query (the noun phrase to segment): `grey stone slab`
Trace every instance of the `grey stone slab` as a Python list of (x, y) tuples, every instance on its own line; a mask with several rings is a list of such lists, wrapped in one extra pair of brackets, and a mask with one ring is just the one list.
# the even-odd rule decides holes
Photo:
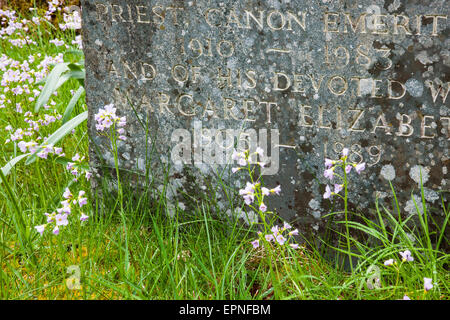
[[(316, 232), (324, 226), (323, 216), (333, 208), (333, 203), (323, 197), (327, 180), (323, 175), (325, 157), (336, 159), (344, 147), (350, 148), (350, 159), (357, 163), (365, 162), (367, 169), (360, 175), (350, 174), (350, 203), (370, 216), (376, 196), (388, 205), (391, 201), (390, 181), (397, 192), (400, 208), (405, 216), (416, 214), (411, 194), (420, 199), (419, 183), (421, 171), (428, 205), (439, 208), (442, 196), (448, 204), (448, 193), (450, 182), (449, 163), (450, 116), (449, 107), (449, 6), (446, 0), (418, 1), (378, 0), (249, 1), (85, 0), (82, 4), (84, 49), (86, 58), (86, 83), (92, 167), (100, 165), (92, 145), (97, 145), (107, 162), (112, 163), (112, 156), (106, 147), (106, 141), (96, 133), (93, 115), (106, 104), (114, 103), (120, 115), (127, 115), (127, 141), (120, 145), (120, 164), (122, 168), (144, 172), (149, 152), (145, 145), (155, 146), (151, 162), (154, 178), (163, 175), (161, 162), (171, 165), (169, 182), (176, 190), (168, 195), (175, 200), (185, 189), (195, 195), (205, 189), (209, 178), (219, 171), (238, 188), (246, 181), (239, 178), (224, 166), (236, 134), (246, 133), (253, 151), (259, 145), (267, 154), (264, 181), (269, 186), (281, 185), (283, 195), (269, 198), (268, 206), (284, 218), (294, 222), (305, 231)], [(134, 105), (141, 121), (150, 124), (148, 137), (129, 103)], [(223, 199), (223, 209), (227, 210), (228, 201)], [(442, 211), (435, 210), (436, 217), (442, 217)]]

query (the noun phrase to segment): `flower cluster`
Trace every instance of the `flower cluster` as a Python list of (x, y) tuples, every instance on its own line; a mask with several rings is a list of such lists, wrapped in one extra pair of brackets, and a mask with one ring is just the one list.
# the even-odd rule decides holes
[[(402, 262), (407, 262), (414, 261), (414, 257), (413, 259), (411, 252), (408, 250), (403, 251), (405, 252), (401, 252), (400, 250), (399, 254), (402, 258)], [(389, 259), (384, 262), (385, 267), (386, 266), (390, 266), (396, 263), (396, 260), (394, 259)]]
[(71, 13), (63, 13), (63, 17), (64, 23), (58, 25), (62, 31), (69, 29), (70, 30), (77, 30), (81, 29), (81, 17), (78, 11), (76, 10), (75, 10)]
[[(252, 162), (250, 158), (255, 155), (255, 156), (258, 155), (262, 158), (264, 156), (264, 152), (262, 148), (258, 147), (257, 147), (254, 153), (250, 154), (249, 150), (245, 150), (242, 152), (238, 152), (235, 150), (233, 150), (232, 159), (233, 161), (237, 161), (239, 166), (239, 167), (232, 168), (232, 172), (234, 173), (242, 169), (247, 167)], [(256, 162), (256, 164), (260, 166), (260, 167), (264, 169), (265, 163), (261, 162)]]
[[(256, 199), (258, 203), (258, 207), (261, 212), (267, 212), (267, 207), (264, 202), (264, 197), (273, 194), (279, 195), (281, 191), (281, 187), (280, 186), (270, 189), (262, 186), (259, 180), (253, 182), (253, 178), (251, 182), (247, 182), (245, 188), (239, 190), (239, 194), (243, 197), (245, 203), (250, 206)], [(251, 164), (250, 157), (253, 155), (258, 155), (261, 157), (263, 157), (264, 152), (262, 148), (258, 147), (254, 153), (250, 154), (249, 149), (242, 152), (238, 152), (234, 150), (232, 155), (232, 159), (238, 162), (239, 167), (232, 168), (232, 172), (234, 173), (242, 169), (247, 168), (251, 174), (252, 170), (250, 168)], [(262, 168), (264, 167), (264, 162), (256, 162), (256, 164)]]
[(48, 1), (48, 9), (45, 13), (44, 18), (49, 21), (52, 19), (52, 15), (56, 13), (57, 11), (61, 11), (61, 9), (60, 5), (61, 5), (63, 1), (57, 0), (52, 0)]
[[(272, 242), (277, 243), (281, 246), (288, 242), (288, 238), (298, 234), (298, 230), (289, 231), (292, 227), (286, 222), (283, 227), (267, 225), (266, 214), (271, 213), (272, 212), (267, 212), (267, 206), (264, 202), (264, 198), (273, 194), (280, 195), (281, 191), (281, 186), (279, 185), (274, 188), (269, 189), (263, 185), (259, 178), (254, 179), (254, 166), (252, 169), (252, 163), (254, 163), (261, 168), (265, 166), (264, 162), (255, 162), (250, 159), (254, 156), (258, 156), (263, 159), (264, 151), (259, 146), (253, 154), (248, 150), (241, 152), (233, 151), (232, 159), (238, 163), (239, 167), (232, 168), (233, 173), (243, 169), (247, 169), (251, 181), (246, 183), (245, 188), (239, 190), (239, 194), (243, 197), (245, 204), (251, 207), (254, 211), (258, 213), (262, 219), (264, 225), (264, 229), (268, 231), (269, 227), (272, 233), (262, 236), (262, 232), (258, 232), (260, 239), (257, 239), (252, 242), (253, 247), (255, 248), (259, 247), (261, 239), (263, 239), (269, 243)], [(299, 246), (292, 243), (292, 248), (296, 248)]]
[[(410, 251), (406, 250), (402, 252), (400, 250), (399, 254), (402, 258), (402, 262), (409, 262), (414, 261), (414, 259)], [(425, 292), (426, 292), (432, 289), (433, 287), (432, 279), (430, 278), (424, 277), (424, 288)], [(397, 261), (392, 258), (385, 261), (384, 260), (384, 265), (387, 266), (392, 266), (396, 265)], [(406, 294), (403, 299), (404, 300), (410, 300), (410, 299)]]
[(83, 156), (82, 158), (77, 152), (72, 158), (72, 162), (68, 162), (66, 166), (66, 168), (71, 174), (75, 176), (74, 180), (77, 181), (78, 177), (82, 174), (84, 173), (87, 180), (91, 179), (91, 172), (86, 170), (82, 168), (82, 161), (86, 158)]
[[(40, 113), (36, 114), (26, 110), (27, 106), (32, 106), (31, 102), (35, 101), (44, 87), (39, 83), (47, 77), (51, 69), (52, 65), (63, 62), (63, 56), (61, 52), (53, 56), (48, 56), (27, 50), (27, 55), (22, 55), (24, 60), (16, 60), (3, 53), (0, 57), (0, 81), (1, 85), (0, 94), (0, 109), (5, 109), (13, 115), (13, 120), (4, 128), (9, 134), (4, 144), (11, 144), (18, 147), (24, 153), (28, 152), (33, 153), (38, 151), (37, 156), (46, 160), (49, 154), (54, 154), (58, 156), (63, 156), (62, 149), (45, 143), (46, 137), (43, 133), (43, 127), (49, 126), (62, 118), (52, 96), (47, 104), (42, 107)], [(0, 10), (0, 38), (14, 46), (22, 47), (26, 43), (29, 47), (37, 44), (25, 34), (31, 31), (39, 25), (42, 18), (34, 17), (30, 20), (24, 19), (19, 20), (14, 11)], [(58, 11), (62, 1), (50, 1), (48, 13), (49, 17)], [(63, 44), (62, 40), (54, 39), (49, 42), (59, 46)], [(53, 96), (58, 96), (56, 91)], [(4, 52), (8, 48), (4, 46)]]
[(251, 243), (256, 250), (260, 245), (260, 241), (265, 241), (269, 243), (273, 243), (282, 246), (288, 243), (290, 247), (294, 249), (298, 249), (299, 245), (295, 243), (291, 243), (290, 240), (292, 237), (298, 235), (298, 229), (291, 230), (292, 226), (285, 222), (284, 222), (283, 226), (273, 226), (268, 234), (263, 235), (263, 232), (258, 232), (259, 238), (255, 240)]
[(267, 208), (263, 201), (263, 197), (266, 196), (273, 194), (279, 195), (281, 191), (281, 187), (280, 186), (274, 187), (276, 188), (269, 189), (265, 187), (262, 187), (260, 182), (253, 183), (247, 182), (245, 188), (239, 190), (239, 194), (243, 197), (244, 201), (247, 205), (251, 205), (255, 200), (255, 196), (256, 198), (259, 190), (261, 194), (262, 195), (260, 203), (259, 208), (262, 212), (266, 212)]
[[(39, 158), (46, 159), (51, 155), (64, 156), (63, 149), (48, 142), (49, 132), (54, 132), (54, 128), (46, 129), (49, 125), (59, 127), (62, 116), (59, 112), (61, 109), (55, 100), (59, 93), (54, 92), (46, 104), (42, 106), (38, 113), (33, 113), (34, 102), (38, 99), (44, 87), (42, 83), (48, 76), (53, 66), (64, 61), (62, 52), (71, 47), (65, 43), (64, 37), (49, 40), (53, 47), (45, 53), (39, 52), (43, 48), (36, 48), (37, 43), (35, 35), (54, 25), (46, 22), (63, 15), (62, 8), (63, 0), (50, 0), (44, 18), (36, 15), (29, 20), (19, 18), (15, 11), (0, 9), (0, 38), (4, 52), (0, 54), (0, 107), (8, 119), (6, 127), (0, 126), (0, 130), (5, 130), (5, 145), (4, 150), (8, 158), (16, 153), (17, 149), (24, 153), (35, 153)], [(78, 212), (81, 221), (85, 221), (89, 217), (80, 211), (87, 203), (84, 190), (73, 196), (69, 189), (65, 190), (61, 207), (50, 213), (46, 213), (47, 220), (46, 224), (34, 227), (41, 235), (45, 229), (52, 229), (54, 234), (58, 234), (60, 229), (69, 224), (70, 217), (76, 215), (74, 212)], [(80, 29), (80, 15), (76, 12), (70, 15), (65, 14), (63, 18), (64, 22), (60, 27), (61, 32), (68, 29)], [(80, 173), (82, 158), (76, 155), (67, 167), (76, 178)], [(66, 34), (73, 38), (72, 44), (78, 46), (81, 41), (80, 35), (74, 39), (74, 32)], [(48, 34), (62, 34), (59, 32), (48, 32)], [(90, 173), (86, 171), (86, 178), (90, 177)], [(19, 50), (26, 45), (27, 50)], [(13, 56), (9, 56), (8, 52), (14, 52)], [(33, 7), (30, 11), (38, 13)]]
[(325, 159), (325, 166), (324, 177), (330, 180), (333, 180), (335, 176), (340, 177), (343, 183), (335, 183), (332, 189), (327, 183), (323, 197), (325, 199), (329, 199), (334, 195), (338, 195), (340, 191), (344, 189), (344, 184), (345, 179), (339, 175), (335, 173), (336, 168), (342, 168), (345, 172), (345, 174), (349, 174), (353, 168), (359, 175), (365, 168), (365, 162), (359, 164), (348, 162), (349, 149), (344, 147), (341, 158), (338, 160)]
[(35, 226), (36, 231), (42, 235), (46, 228), (51, 229), (54, 235), (58, 235), (60, 232), (60, 228), (69, 225), (69, 217), (74, 211), (77, 205), (78, 205), (80, 215), (79, 218), (80, 221), (86, 221), (89, 217), (81, 211), (81, 208), (87, 204), (87, 199), (83, 190), (79, 191), (77, 198), (72, 194), (69, 188), (66, 188), (62, 198), (66, 199), (61, 202), (62, 207), (58, 208), (54, 212), (50, 213), (45, 213), (47, 219), (47, 223), (41, 225)]
[(126, 140), (125, 131), (123, 127), (126, 125), (126, 117), (118, 117), (116, 114), (116, 109), (113, 104), (104, 105), (104, 109), (100, 108), (98, 113), (95, 115), (96, 125), (96, 129), (101, 132), (106, 131), (104, 130), (113, 127), (116, 131), (119, 140)]

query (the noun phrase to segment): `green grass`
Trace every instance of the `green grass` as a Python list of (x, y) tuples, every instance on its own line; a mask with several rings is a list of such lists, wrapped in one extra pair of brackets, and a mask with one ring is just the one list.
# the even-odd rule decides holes
[[(239, 222), (223, 218), (226, 213), (213, 214), (216, 205), (213, 193), (205, 196), (213, 200), (198, 201), (192, 210), (185, 211), (177, 208), (174, 218), (168, 216), (166, 197), (150, 186), (139, 194), (123, 185), (123, 198), (127, 201), (121, 201), (105, 189), (103, 199), (90, 192), (90, 184), (83, 176), (74, 183), (72, 174), (64, 168), (66, 164), (75, 153), (88, 157), (87, 125), (83, 123), (56, 145), (63, 147), (66, 157), (60, 158), (39, 159), (27, 166), (23, 160), (18, 163), (0, 185), (0, 299), (353, 299), (401, 299), (406, 294), (412, 299), (449, 299), (450, 277), (448, 271), (449, 255), (441, 249), (449, 244), (445, 234), (450, 209), (442, 204), (442, 214), (446, 217), (444, 225), (437, 226), (437, 231), (431, 232), (429, 226), (432, 222), (424, 202), (416, 205), (424, 208), (420, 226), (413, 229), (401, 217), (401, 210), (397, 207), (392, 212), (377, 205), (378, 221), (371, 221), (362, 216), (359, 223), (349, 222), (348, 227), (365, 234), (371, 242), (351, 240), (352, 254), (357, 262), (352, 273), (337, 263), (323, 257), (323, 252), (312, 245), (295, 250), (264, 246), (254, 250), (250, 243), (256, 236), (256, 228), (250, 228)], [(89, 200), (85, 213), (91, 218), (85, 223), (75, 220), (56, 237), (48, 229), (41, 237), (33, 227), (45, 223), (44, 213), (53, 211), (59, 206), (64, 191), (67, 186), (76, 195), (80, 189), (87, 191)], [(2, 54), (22, 62), (31, 54), (54, 56), (65, 50), (48, 43), (51, 38), (63, 38), (69, 44), (76, 34), (72, 32), (63, 32), (48, 25), (43, 25), (29, 34), (38, 44), (19, 48), (9, 45), (5, 39), (1, 40)], [(16, 112), (15, 104), (20, 101), (25, 112), (34, 110), (34, 102), (27, 101), (28, 95), (13, 97), (10, 92), (4, 94), (12, 100), (0, 112), (0, 167), (21, 153), (15, 143), (4, 143), (10, 134), (3, 129), (8, 125), (18, 128), (24, 126), (24, 115)], [(62, 115), (72, 96), (68, 90), (78, 90), (79, 82), (72, 80), (62, 86), (51, 100), (56, 102), (55, 111)], [(40, 129), (39, 136), (44, 137), (52, 133), (63, 124), (59, 121)], [(330, 249), (341, 260), (347, 259), (347, 244), (344, 239), (342, 247)], [(77, 275), (79, 269), (80, 289), (68, 290), (67, 280)], [(409, 248), (414, 258), (413, 262), (401, 262), (398, 252)], [(423, 277), (432, 278), (435, 285), (430, 291), (424, 292)], [(86, 110), (84, 103), (77, 103), (71, 117)], [(384, 266), (383, 261), (394, 257), (398, 263), (389, 267)], [(367, 283), (374, 283), (374, 278), (379, 278), (379, 286), (369, 290)], [(38, 116), (52, 113), (41, 109)], [(408, 234), (416, 235), (413, 240)]]

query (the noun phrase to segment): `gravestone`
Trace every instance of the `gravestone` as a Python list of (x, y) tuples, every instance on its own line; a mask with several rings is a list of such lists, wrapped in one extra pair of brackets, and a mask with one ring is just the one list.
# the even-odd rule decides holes
[[(82, 4), (84, 50), (86, 59), (86, 86), (91, 146), (90, 159), (93, 169), (100, 166), (98, 150), (112, 167), (113, 159), (105, 139), (96, 132), (94, 116), (102, 106), (113, 103), (121, 116), (127, 116), (127, 140), (120, 144), (120, 166), (125, 169), (143, 173), (148, 163), (153, 179), (164, 177), (164, 165), (171, 165), (167, 176), (174, 191), (166, 195), (172, 200), (183, 201), (180, 195), (185, 191), (193, 196), (205, 190), (212, 177), (219, 175), (239, 188), (245, 183), (241, 173), (231, 173), (234, 161), (228, 166), (234, 145), (255, 150), (259, 145), (264, 151), (264, 182), (271, 187), (281, 184), (282, 194), (268, 198), (269, 207), (304, 231), (318, 232), (324, 225), (323, 216), (332, 210), (332, 201), (322, 198), (328, 181), (323, 175), (325, 158), (337, 159), (344, 148), (349, 148), (351, 162), (367, 164), (361, 175), (350, 174), (350, 204), (370, 216), (376, 197), (388, 205), (392, 198), (390, 183), (395, 187), (403, 215), (417, 214), (410, 194), (420, 203), (419, 182), (422, 177), (426, 202), (437, 208), (442, 198), (447, 203), (449, 186), (449, 142), (450, 138), (449, 83), (450, 51), (448, 4), (446, 0), (312, 0), (258, 1), (194, 0), (190, 1), (146, 0), (84, 0)], [(228, 201), (224, 198), (221, 203), (225, 212), (228, 208)], [(437, 209), (436, 216), (444, 214)]]

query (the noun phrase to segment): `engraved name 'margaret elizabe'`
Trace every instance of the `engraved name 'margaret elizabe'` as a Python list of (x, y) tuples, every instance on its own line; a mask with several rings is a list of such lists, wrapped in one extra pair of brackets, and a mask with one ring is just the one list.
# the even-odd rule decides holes
[[(325, 130), (335, 130), (346, 129), (352, 132), (362, 132), (381, 133), (406, 137), (415, 134), (424, 139), (431, 139), (443, 134), (450, 140), (450, 116), (423, 115), (420, 119), (412, 119), (411, 115), (402, 113), (395, 119), (387, 119), (383, 113), (370, 114), (365, 110), (351, 107), (345, 110), (340, 106), (320, 105), (315, 117), (310, 114), (312, 106), (300, 104), (291, 110), (293, 117), (298, 117), (298, 126), (313, 127)], [(320, 95), (324, 91), (335, 97), (350, 95), (358, 97), (366, 96), (376, 99), (388, 99), (394, 102), (403, 98), (407, 91), (404, 83), (394, 79), (386, 79), (363, 78), (357, 75), (348, 77), (338, 74), (291, 73), (285, 70), (268, 71), (272, 85), (270, 91), (277, 92), (289, 91), (300, 94)], [(321, 22), (323, 32), (357, 34), (422, 36), (439, 37), (446, 26), (447, 15), (437, 14), (419, 14), (412, 17), (401, 14), (375, 14), (361, 13), (358, 17), (345, 12), (324, 12)], [(159, 91), (150, 98), (144, 95), (143, 102), (151, 112), (158, 112), (162, 114), (176, 114), (187, 117), (214, 118), (254, 121), (253, 114), (263, 109), (266, 125), (271, 123), (271, 113), (281, 106), (275, 101), (265, 101), (252, 98), (242, 98), (224, 97), (222, 102), (209, 99), (197, 102), (192, 94), (182, 93), (174, 97), (167, 92)], [(289, 11), (265, 10), (237, 12), (233, 10), (210, 8), (204, 11), (204, 22), (212, 28), (228, 28), (251, 29), (293, 32), (307, 32), (308, 20), (307, 12), (294, 13)], [(96, 13), (98, 22), (111, 21), (115, 23), (152, 24), (163, 30), (166, 24), (183, 25), (184, 8), (180, 7), (155, 5), (156, 6), (117, 4), (96, 4)], [(383, 71), (392, 68), (391, 51), (388, 47), (372, 48), (363, 43), (352, 48), (325, 44), (321, 52), (322, 56), (316, 56), (329, 68), (337, 71), (350, 64), (366, 69), (373, 65), (375, 61), (383, 61), (377, 67)], [(112, 77), (120, 77), (143, 81), (151, 81), (160, 73), (170, 72), (172, 79), (182, 84), (187, 82), (200, 83), (206, 69), (195, 65), (195, 59), (192, 65), (175, 64), (170, 70), (159, 70), (156, 65), (143, 61), (122, 61), (120, 67), (111, 62), (109, 72)], [(181, 42), (187, 44), (178, 48), (181, 55), (188, 55), (193, 58), (210, 57), (214, 55), (225, 58), (238, 54), (236, 46), (232, 41), (198, 37)], [(267, 74), (259, 74), (253, 69), (236, 69), (217, 67), (215, 71), (217, 87), (222, 88), (226, 87), (247, 90), (256, 90), (259, 82), (265, 83), (263, 78)], [(425, 84), (430, 93), (433, 103), (445, 103), (450, 89), (449, 83), (437, 84), (429, 80)], [(376, 119), (371, 128), (359, 127), (363, 120), (368, 114)], [(267, 48), (266, 53), (290, 53), (296, 49)], [(332, 117), (335, 121), (335, 126), (323, 119)], [(437, 131), (436, 121), (446, 130)], [(432, 24), (432, 28), (423, 29), (423, 23)], [(395, 121), (397, 125), (387, 125)]]

